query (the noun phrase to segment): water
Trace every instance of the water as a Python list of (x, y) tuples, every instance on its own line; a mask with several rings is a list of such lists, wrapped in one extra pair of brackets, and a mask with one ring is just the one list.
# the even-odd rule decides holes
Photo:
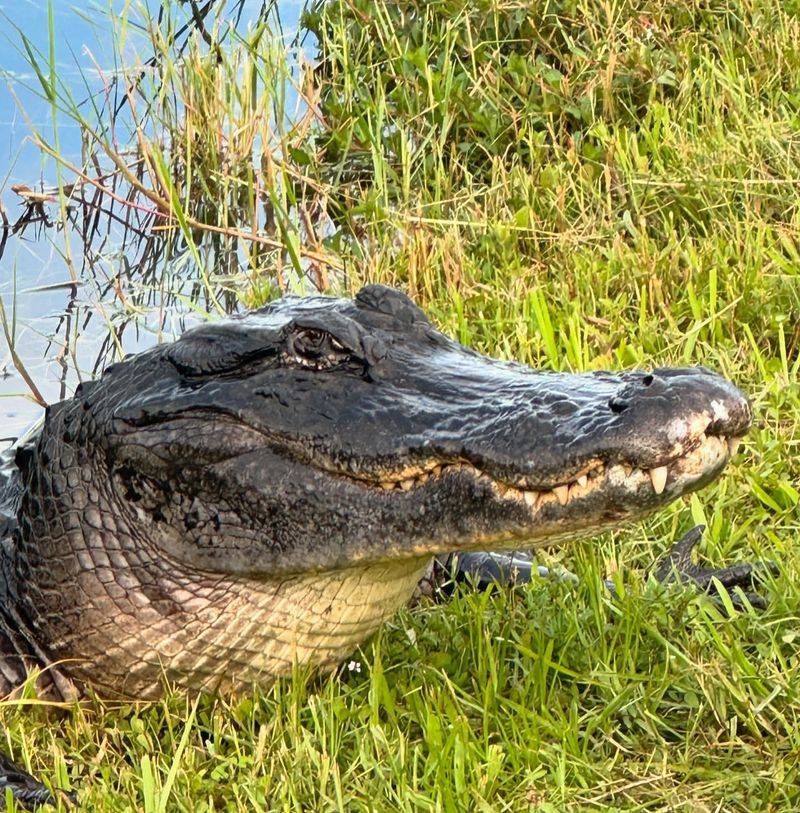
[[(115, 318), (113, 296), (104, 296), (96, 280), (81, 275), (82, 241), (51, 229), (30, 226), (21, 234), (9, 235), (0, 263), (0, 291), (9, 320), (15, 318), (15, 349), (44, 400), (51, 403), (69, 395), (79, 379), (92, 376), (98, 355), (108, 340), (107, 321)], [(81, 166), (81, 141), (78, 126), (62, 113), (54, 123), (50, 103), (39, 95), (40, 85), (23, 51), (21, 32), (46, 59), (49, 47), (48, 3), (37, 0), (0, 1), (0, 166), (0, 200), (12, 225), (23, 211), (20, 198), (11, 188), (20, 184), (35, 189), (57, 187), (55, 162), (44, 158), (29, 137), (31, 123), (53, 142), (57, 134), (61, 154)], [(58, 0), (52, 2), (58, 76), (79, 100), (102, 89), (101, 78), (92, 60), (108, 75), (113, 75), (114, 65), (108, 14), (123, 7), (121, 0), (112, 0), (107, 6), (79, 6)], [(41, 415), (43, 408), (30, 397), (30, 390), (14, 366), (6, 340), (0, 338), (0, 449), (5, 446)], [(137, 321), (136, 328), (122, 331), (120, 349), (130, 353), (179, 334), (186, 325), (185, 314), (177, 307)], [(303, 4), (297, 0), (288, 0), (277, 5), (286, 38), (295, 33)], [(257, 18), (263, 2), (243, 2), (239, 27)], [(142, 35), (130, 29), (126, 47), (145, 56), (147, 45)], [(72, 280), (65, 254), (69, 248), (79, 283)], [(112, 256), (114, 245), (103, 245), (102, 250)], [(157, 12), (158, 2), (148, 2), (151, 13)], [(57, 215), (57, 208), (51, 204), (44, 209)]]

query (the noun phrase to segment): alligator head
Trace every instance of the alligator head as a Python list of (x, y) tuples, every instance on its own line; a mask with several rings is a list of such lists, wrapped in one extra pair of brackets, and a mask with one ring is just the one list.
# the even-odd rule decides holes
[[(273, 585), (332, 583), (330, 573), (359, 573), (362, 594), (380, 580), (397, 588), (383, 603), (388, 613), (409, 596), (421, 566), (432, 554), (456, 550), (529, 547), (592, 532), (642, 516), (716, 478), (751, 421), (749, 403), (730, 382), (703, 368), (575, 374), (544, 372), (478, 355), (438, 332), (412, 300), (394, 289), (370, 284), (351, 299), (286, 297), (254, 312), (190, 330), (173, 344), (160, 346), (112, 367), (69, 400), (52, 408), (39, 447), (38, 469), (62, 459), (49, 487), (59, 500), (79, 501), (81, 545), (95, 558), (97, 584), (114, 582), (113, 605), (146, 604), (159, 625), (168, 615), (204, 607), (198, 582), (211, 592), (217, 584)], [(50, 605), (50, 614), (78, 613), (64, 586), (37, 593), (29, 604)], [(159, 663), (169, 660), (178, 676), (197, 669), (175, 649), (176, 627), (158, 648)], [(49, 557), (65, 555), (63, 542), (45, 552), (35, 527), (27, 543), (27, 559), (43, 570)], [(269, 620), (299, 612), (280, 603), (280, 589), (272, 587)], [(56, 654), (73, 657), (82, 644), (77, 640)], [(28, 502), (30, 515), (47, 514), (47, 506)], [(94, 557), (92, 550), (114, 546), (115, 556)], [(304, 635), (315, 635), (319, 619), (332, 605), (319, 612)], [(336, 596), (356, 589), (337, 581)], [(219, 601), (207, 618), (219, 625)], [(115, 611), (94, 603), (99, 616)], [(335, 657), (344, 657), (349, 638)], [(69, 467), (82, 473), (71, 481)]]
[[(120, 474), (121, 498), (138, 491), (136, 481), (167, 483), (167, 490), (198, 498), (197, 509), (218, 514), (218, 527), (204, 524), (195, 534), (184, 516), (172, 545), (197, 566), (275, 575), (323, 570), (460, 549), (505, 548), (582, 534), (641, 516), (716, 478), (751, 421), (749, 403), (730, 382), (703, 368), (561, 375), (484, 357), (443, 336), (404, 293), (371, 284), (353, 299), (287, 297), (250, 314), (190, 330), (176, 343), (146, 353), (109, 371), (87, 400), (104, 419), (111, 469)], [(166, 492), (157, 507), (164, 513), (171, 496)], [(176, 523), (165, 515), (171, 533)]]

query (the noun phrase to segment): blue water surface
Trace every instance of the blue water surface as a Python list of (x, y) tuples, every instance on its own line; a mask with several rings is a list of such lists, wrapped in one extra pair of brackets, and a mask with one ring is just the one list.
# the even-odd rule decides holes
[[(32, 125), (54, 144), (57, 139), (60, 152), (80, 166), (81, 162), (80, 129), (64, 114), (54, 114), (49, 101), (42, 97), (41, 86), (25, 52), (25, 38), (45, 69), (49, 71), (50, 17), (54, 31), (55, 65), (59, 78), (80, 102), (103, 88), (95, 62), (108, 77), (114, 74), (111, 16), (128, 7), (131, 18), (136, 18), (136, 4), (114, 0), (105, 3), (41, 2), (34, 0), (0, 0), (0, 202), (12, 224), (22, 211), (20, 199), (12, 190), (13, 185), (56, 187), (58, 178), (54, 161), (43, 156), (29, 138)], [(76, 366), (88, 376), (106, 332), (101, 313), (79, 337), (77, 358), (63, 359), (63, 349), (49, 340), (63, 315), (70, 297), (70, 272), (64, 257), (65, 241), (63, 234), (29, 227), (23, 235), (9, 235), (0, 264), (0, 291), (9, 321), (14, 315), (15, 349), (47, 403), (69, 394), (77, 382)], [(6, 340), (0, 337), (0, 449), (39, 417), (43, 409), (29, 397), (29, 388), (14, 367)], [(290, 0), (277, 4), (284, 36), (288, 39), (296, 30), (303, 4), (298, 0)], [(142, 349), (158, 339), (153, 333), (129, 331), (124, 338), (125, 352)], [(147, 42), (129, 26), (125, 45), (133, 58), (146, 56)], [(262, 5), (261, 0), (244, 3), (240, 26), (257, 17)], [(164, 337), (180, 330), (179, 320), (165, 320)], [(145, 4), (151, 14), (159, 10), (157, 1)], [(82, 248), (71, 240), (69, 249), (77, 256)]]

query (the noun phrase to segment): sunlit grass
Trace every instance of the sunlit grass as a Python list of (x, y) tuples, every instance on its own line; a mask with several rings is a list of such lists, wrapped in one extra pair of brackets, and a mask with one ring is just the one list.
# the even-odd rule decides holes
[[(792, 810), (800, 808), (800, 627), (800, 213), (797, 205), (800, 182), (800, 27), (796, 12), (777, 0), (694, 3), (373, 3), (324, 3), (307, 21), (320, 40), (321, 64), (301, 85), (315, 115), (273, 133), (285, 80), (266, 29), (225, 39), (222, 62), (200, 37), (180, 57), (153, 31), (154, 48), (168, 66), (135, 93), (142, 122), (130, 141), (143, 164), (140, 185), (168, 202), (142, 228), (173, 235), (187, 300), (200, 309), (262, 303), (284, 289), (355, 290), (364, 280), (390, 282), (409, 290), (447, 333), (485, 352), (555, 370), (703, 363), (735, 379), (752, 398), (757, 423), (723, 480), (643, 524), (548, 554), (580, 574), (578, 586), (540, 583), (515, 593), (461, 594), (448, 604), (401, 612), (354, 660), (361, 667), (320, 678), (283, 680), (271, 691), (232, 701), (171, 695), (161, 703), (119, 708), (92, 702), (60, 721), (11, 705), (2, 711), (8, 751), (48, 781), (77, 788), (86, 810)], [(673, 540), (697, 521), (708, 526), (700, 554), (717, 565), (741, 559), (775, 559), (782, 573), (764, 586), (768, 610), (729, 616), (701, 595), (657, 589), (642, 576)], [(146, 284), (157, 290), (173, 267), (156, 257)], [(230, 231), (244, 230), (276, 242), (263, 247)], [(612, 599), (601, 582), (613, 573), (622, 590)], [(124, 285), (143, 285), (132, 268)], [(99, 135), (92, 144), (112, 163)]]

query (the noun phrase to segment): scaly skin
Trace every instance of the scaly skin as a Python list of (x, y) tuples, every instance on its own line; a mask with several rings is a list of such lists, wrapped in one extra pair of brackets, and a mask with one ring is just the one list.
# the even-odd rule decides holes
[(406, 296), (381, 286), (368, 286), (353, 300), (288, 297), (251, 314), (194, 329), (172, 345), (164, 345), (116, 365), (48, 412), (41, 434), (17, 453), (16, 529), (4, 540), (0, 585), (2, 616), (0, 691), (11, 692), (32, 667), (49, 667), (39, 687), (53, 696), (72, 697), (88, 684), (104, 696), (157, 697), (166, 681), (192, 690), (237, 691), (290, 672), (295, 664), (329, 667), (342, 659), (408, 598), (433, 555), (454, 551), (528, 548), (591, 533), (646, 514), (717, 477), (729, 458), (733, 442), (751, 423), (748, 402), (729, 382), (704, 369), (574, 375), (545, 373), (479, 356), (440, 334)]

